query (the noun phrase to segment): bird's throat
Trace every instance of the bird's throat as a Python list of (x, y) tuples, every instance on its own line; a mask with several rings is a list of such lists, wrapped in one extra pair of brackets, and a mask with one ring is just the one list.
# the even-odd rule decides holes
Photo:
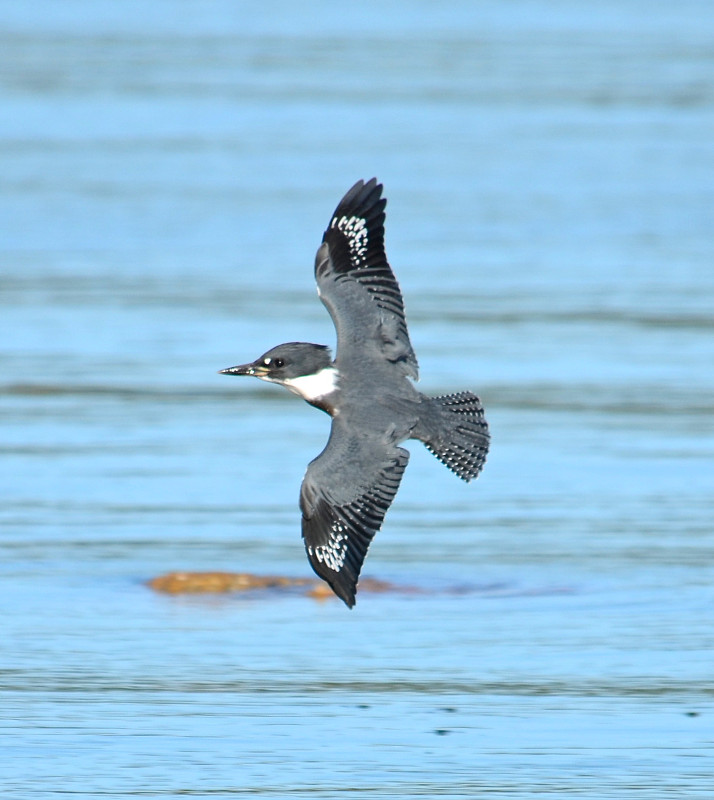
[(312, 375), (307, 375), (285, 380), (284, 385), (291, 391), (310, 403), (322, 405), (316, 402), (330, 395), (336, 391), (338, 387), (339, 372), (334, 366), (329, 366)]

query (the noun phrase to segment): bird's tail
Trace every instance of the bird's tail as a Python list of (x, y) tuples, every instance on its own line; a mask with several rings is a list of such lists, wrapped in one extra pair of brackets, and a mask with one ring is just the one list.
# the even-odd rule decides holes
[(490, 436), (482, 405), (478, 397), (469, 391), (454, 394), (430, 398), (435, 433), (431, 433), (424, 443), (433, 454), (458, 476), (467, 482), (477, 477), (484, 465), (489, 447)]

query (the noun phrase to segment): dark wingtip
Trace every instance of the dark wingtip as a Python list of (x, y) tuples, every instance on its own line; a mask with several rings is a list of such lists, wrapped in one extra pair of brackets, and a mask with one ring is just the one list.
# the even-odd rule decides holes
[(348, 608), (352, 609), (356, 604), (356, 591), (344, 591), (333, 585), (332, 587), (333, 591), (345, 604)]
[(344, 574), (338, 573), (327, 575), (318, 573), (319, 577), (326, 581), (336, 596), (343, 601), (348, 608), (353, 608), (356, 603), (356, 590), (357, 592), (356, 582)]
[(377, 177), (373, 177), (366, 181), (363, 179), (358, 180), (346, 193), (345, 198), (350, 195), (356, 195), (364, 190), (367, 193), (378, 187), (381, 191), (383, 187), (378, 181)]
[(377, 177), (373, 177), (366, 182), (362, 182), (364, 186), (365, 193), (370, 192), (375, 189), (378, 189), (380, 196), (383, 189), (383, 184), (379, 183)]
[[(308, 561), (315, 574), (328, 585), (337, 598), (343, 601), (348, 608), (353, 608), (356, 603), (357, 581), (347, 570), (335, 571), (331, 569), (312, 555), (309, 548), (307, 548), (308, 557)], [(303, 524), (306, 518), (303, 517)], [(303, 528), (303, 538), (305, 535)]]
[(355, 589), (343, 595), (338, 595), (343, 601), (348, 608), (352, 609), (356, 604), (356, 587)]
[(362, 179), (356, 182), (344, 195), (335, 211), (335, 216), (348, 209), (364, 213), (375, 206), (378, 202), (382, 204), (380, 210), (386, 206), (386, 198), (382, 198), (383, 185), (379, 183), (376, 177), (373, 177), (366, 182)]

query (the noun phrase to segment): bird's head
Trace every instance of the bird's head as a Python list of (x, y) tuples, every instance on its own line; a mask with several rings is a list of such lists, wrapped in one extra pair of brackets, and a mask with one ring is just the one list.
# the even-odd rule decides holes
[(279, 345), (266, 352), (253, 362), (220, 370), (220, 374), (253, 376), (267, 381), (282, 384), (292, 388), (292, 382), (303, 377), (317, 375), (326, 370), (332, 369), (332, 361), (330, 351), (327, 346), (301, 342), (292, 342)]

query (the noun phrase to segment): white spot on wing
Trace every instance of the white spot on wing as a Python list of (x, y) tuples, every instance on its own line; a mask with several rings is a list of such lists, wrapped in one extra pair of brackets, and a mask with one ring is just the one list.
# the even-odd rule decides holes
[(330, 227), (339, 229), (346, 237), (350, 251), (352, 261), (357, 265), (364, 261), (368, 247), (368, 231), (365, 218), (353, 216), (351, 217), (333, 217)]
[(308, 552), (316, 557), (320, 563), (324, 563), (328, 568), (337, 572), (341, 570), (344, 564), (347, 552), (348, 540), (348, 532), (346, 526), (338, 520), (334, 520), (329, 531), (329, 538), (327, 544), (308, 548)]

